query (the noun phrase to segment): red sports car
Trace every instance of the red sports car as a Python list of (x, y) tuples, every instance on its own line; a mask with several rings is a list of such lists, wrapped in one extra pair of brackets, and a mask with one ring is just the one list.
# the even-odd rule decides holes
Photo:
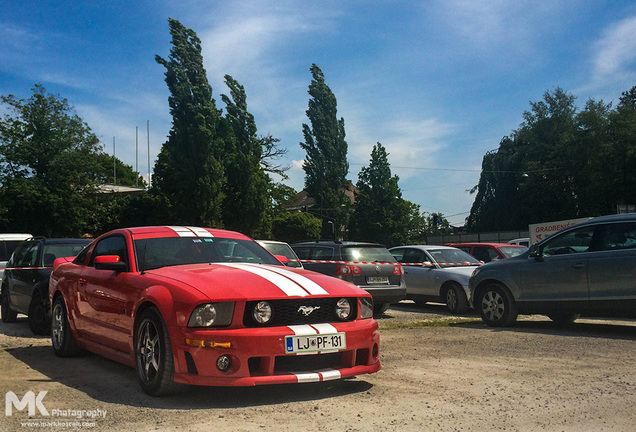
[(373, 318), (372, 298), (366, 291), (336, 278), (304, 270), (285, 267), (272, 255), (248, 237), (236, 232), (204, 228), (167, 226), (118, 229), (102, 235), (70, 262), (58, 259), (50, 280), (49, 292), (52, 309), (52, 344), (56, 355), (64, 357), (85, 349), (136, 368), (140, 384), (146, 393), (157, 396), (173, 392), (177, 383), (219, 386), (247, 386), (265, 384), (324, 381), (377, 372), (380, 368), (378, 324)]

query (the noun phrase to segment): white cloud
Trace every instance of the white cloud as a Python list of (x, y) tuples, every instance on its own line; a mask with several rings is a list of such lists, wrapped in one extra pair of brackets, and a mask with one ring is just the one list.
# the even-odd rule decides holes
[(592, 71), (593, 80), (597, 82), (603, 82), (621, 77), (629, 76), (634, 77), (634, 62), (636, 59), (636, 17), (632, 17), (618, 22), (606, 30), (602, 38), (594, 44), (593, 73)]

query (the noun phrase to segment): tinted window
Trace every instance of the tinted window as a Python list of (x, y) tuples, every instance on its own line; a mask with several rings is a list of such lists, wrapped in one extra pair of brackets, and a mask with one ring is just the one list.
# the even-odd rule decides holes
[(589, 251), (596, 226), (586, 226), (581, 228), (572, 230), (566, 233), (560, 235), (556, 235), (548, 240), (542, 247), (542, 255), (548, 256), (555, 255), (560, 255), (585, 252)]
[(137, 262), (141, 270), (146, 270), (168, 266), (207, 263), (222, 263), (237, 262), (260, 263), (280, 265), (279, 261), (255, 242), (250, 240), (225, 239), (216, 237), (212, 238), (186, 237), (167, 237), (134, 240), (137, 257)]
[(385, 247), (377, 246), (347, 246), (342, 248), (341, 254), (343, 259), (346, 261), (369, 262), (397, 262), (393, 256)]
[(391, 251), (392, 255), (401, 263), (421, 263), (428, 260), (428, 258), (422, 250), (411, 248), (407, 249), (397, 249)]
[(29, 242), (25, 243), (17, 250), (15, 255), (12, 261), (12, 267), (33, 267), (37, 266), (37, 256), (38, 246), (39, 242)]
[(615, 250), (636, 248), (636, 223), (619, 223), (615, 224), (609, 224), (604, 226), (604, 230), (603, 239), (601, 247), (602, 250)]
[(432, 258), (434, 262), (438, 263), (440, 266), (445, 267), (461, 265), (465, 263), (474, 264), (479, 263), (479, 260), (463, 251), (455, 248), (451, 248), (449, 249), (430, 249), (426, 251)]
[(42, 257), (44, 267), (52, 267), (53, 263), (56, 258), (67, 257), (74, 257), (84, 248), (85, 244), (77, 243), (55, 243), (51, 244), (45, 244), (43, 250), (43, 259)]
[(499, 248), (500, 252), (507, 258), (509, 258), (517, 256), (523, 254), (526, 250), (527, 252), (527, 248), (517, 247), (510, 247), (504, 246)]
[(111, 236), (113, 237), (108, 237), (98, 242), (94, 249), (93, 254), (91, 258), (91, 265), (94, 263), (95, 257), (99, 256), (108, 255), (115, 255), (119, 256), (121, 262), (128, 262), (126, 250), (126, 246), (125, 239), (121, 236)]
[(500, 257), (494, 249), (490, 247), (477, 246), (474, 247), (472, 255), (479, 260), (486, 262), (490, 262), (494, 259), (498, 259)]

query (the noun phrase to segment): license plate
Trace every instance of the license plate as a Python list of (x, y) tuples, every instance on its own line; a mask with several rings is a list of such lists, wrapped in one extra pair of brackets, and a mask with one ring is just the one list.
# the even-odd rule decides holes
[(346, 348), (346, 334), (341, 332), (342, 333), (328, 334), (305, 335), (291, 336), (286, 336), (286, 353), (305, 353), (340, 350)]
[(367, 277), (367, 284), (388, 284), (389, 282), (389, 278), (387, 277), (373, 276), (369, 276), (371, 277)]

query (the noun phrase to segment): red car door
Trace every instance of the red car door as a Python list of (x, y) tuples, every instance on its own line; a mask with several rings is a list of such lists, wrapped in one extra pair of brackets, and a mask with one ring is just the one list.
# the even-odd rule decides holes
[(134, 300), (138, 294), (138, 290), (135, 286), (134, 281), (136, 274), (126, 271), (118, 271), (95, 268), (94, 261), (97, 256), (108, 255), (119, 255), (121, 262), (129, 263), (125, 240), (123, 236), (116, 235), (101, 240), (95, 247), (88, 266), (82, 272), (78, 282), (78, 315), (77, 326), (79, 331), (89, 339), (120, 351), (129, 352), (131, 345), (130, 335), (133, 326), (132, 311)]

